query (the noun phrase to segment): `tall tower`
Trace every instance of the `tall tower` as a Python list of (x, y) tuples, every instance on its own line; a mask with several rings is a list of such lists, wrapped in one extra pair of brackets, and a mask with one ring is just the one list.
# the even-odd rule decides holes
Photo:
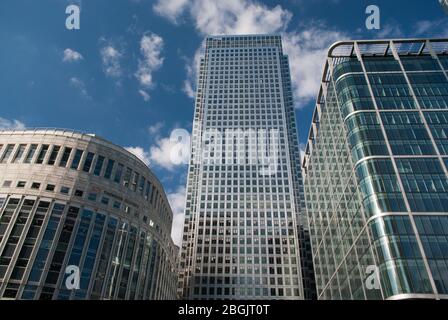
[(179, 294), (185, 298), (196, 299), (302, 299), (304, 295), (300, 262), (299, 237), (301, 207), (303, 203), (301, 169), (288, 60), (282, 50), (281, 37), (276, 35), (240, 35), (236, 36), (211, 36), (206, 39), (205, 53), (200, 62), (192, 138), (192, 150), (188, 178), (184, 231), (180, 263)]
[(349, 41), (337, 43), (330, 48), (303, 162), (306, 203), (319, 299), (379, 299), (448, 298), (448, 244), (448, 39), (409, 39), (395, 40)]

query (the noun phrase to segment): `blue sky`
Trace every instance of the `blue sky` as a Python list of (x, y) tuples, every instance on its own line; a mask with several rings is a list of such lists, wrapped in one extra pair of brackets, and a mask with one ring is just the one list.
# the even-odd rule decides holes
[[(178, 243), (181, 229), (187, 166), (171, 164), (169, 155), (172, 147), (169, 137), (173, 129), (182, 128), (190, 131), (193, 114), (193, 98), (197, 63), (203, 38), (209, 34), (279, 33), (283, 36), (284, 49), (289, 56), (292, 73), (300, 142), (305, 144), (327, 47), (333, 42), (345, 39), (427, 37), (448, 37), (448, 16), (444, 14), (437, 0), (374, 0), (370, 1), (352, 0), (215, 0), (1, 0), (0, 6), (0, 128), (47, 127), (69, 128), (97, 134), (131, 150), (151, 166), (164, 185), (175, 214), (174, 238)], [(367, 30), (365, 26), (365, 8), (373, 3), (380, 8), (381, 30)], [(81, 24), (79, 30), (67, 30), (65, 9), (70, 3), (81, 7)]]

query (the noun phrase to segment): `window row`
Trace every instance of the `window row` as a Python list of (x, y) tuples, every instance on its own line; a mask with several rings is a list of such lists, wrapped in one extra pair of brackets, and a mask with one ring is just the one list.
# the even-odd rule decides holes
[(47, 165), (73, 169), (99, 176), (112, 181), (138, 193), (148, 201), (159, 209), (164, 210), (164, 214), (167, 214), (168, 210), (157, 188), (155, 188), (151, 181), (142, 175), (121, 163), (102, 155), (85, 150), (66, 146), (53, 145), (45, 144), (40, 145), (36, 144), (8, 144), (4, 146), (0, 143), (0, 163), (46, 164)]

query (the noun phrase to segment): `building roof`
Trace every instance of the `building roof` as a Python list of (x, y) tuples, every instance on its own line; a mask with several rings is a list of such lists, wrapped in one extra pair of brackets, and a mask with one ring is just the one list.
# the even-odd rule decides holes
[(313, 142), (317, 135), (321, 112), (325, 102), (326, 88), (331, 79), (331, 75), (329, 61), (333, 63), (333, 67), (339, 63), (347, 60), (347, 58), (358, 58), (356, 50), (363, 57), (392, 57), (393, 53), (392, 46), (396, 51), (399, 56), (445, 55), (448, 55), (448, 38), (430, 39), (420, 38), (422, 39), (395, 39), (373, 40), (351, 40), (335, 42), (328, 50), (327, 56), (323, 73), (310, 128), (304, 157), (302, 163), (305, 173), (308, 161), (311, 155)]

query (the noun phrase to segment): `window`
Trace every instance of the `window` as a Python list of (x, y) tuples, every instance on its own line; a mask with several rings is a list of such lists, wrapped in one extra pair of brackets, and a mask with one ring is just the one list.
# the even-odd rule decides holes
[(144, 176), (142, 176), (140, 177), (139, 190), (140, 194), (143, 195), (143, 193), (145, 185), (146, 179), (145, 180)]
[(66, 167), (72, 150), (73, 149), (69, 147), (65, 147), (59, 165), (61, 167)]
[(35, 182), (33, 182), (31, 186), (31, 189), (40, 189), (41, 183)]
[(130, 180), (132, 172), (133, 171), (129, 168), (126, 168), (126, 172), (125, 172), (123, 184), (125, 187), (129, 187)]
[(145, 194), (145, 200), (148, 200), (149, 198), (150, 191), (151, 187), (151, 185), (150, 181), (147, 181), (146, 189)]
[(65, 186), (62, 186), (60, 190), (60, 193), (64, 194), (68, 194), (70, 190), (70, 188)]
[(98, 194), (94, 192), (90, 192), (88, 195), (88, 200), (92, 201), (96, 201), (97, 195)]
[(37, 144), (32, 144), (29, 149), (25, 159), (24, 162), (25, 163), (31, 163), (32, 159), (33, 158), (35, 153), (37, 149)]
[(109, 217), (107, 224), (107, 229), (106, 229), (102, 247), (102, 252), (96, 256), (98, 256), (98, 265), (97, 270), (93, 284), (92, 291), (92, 299), (99, 299), (101, 294), (101, 289), (104, 285), (103, 283), (106, 276), (109, 264), (109, 256), (113, 246), (115, 233), (116, 233), (118, 221), (114, 217)]
[(118, 201), (115, 200), (113, 204), (113, 208), (118, 209), (122, 208), (121, 207), (121, 203), (122, 202)]
[(115, 174), (114, 178), (114, 182), (119, 183), (120, 183), (121, 178), (124, 166), (123, 164), (119, 163), (118, 164)]
[(52, 150), (47, 164), (50, 165), (54, 165), (59, 151), (60, 150), (60, 146), (58, 146), (54, 145)]
[(6, 199), (6, 197), (2, 196), (0, 198), (0, 212), (3, 207), (5, 203)]
[(55, 185), (53, 184), (47, 184), (46, 189), (46, 191), (53, 192), (55, 189)]
[[(79, 208), (74, 207), (70, 206), (68, 210), (67, 215), (60, 234), (58, 238), (57, 242), (54, 243), (55, 249), (54, 255), (48, 262), (50, 267), (47, 274), (43, 280), (46, 285), (43, 289), (39, 299), (50, 299), (55, 289), (49, 286), (56, 284), (60, 274), (61, 268), (63, 264), (65, 258), (68, 245), (72, 236), (73, 230), (77, 230), (74, 228), (79, 212)], [(42, 271), (38, 274), (41, 275)]]
[(42, 164), (49, 147), (49, 145), (42, 145), (36, 161), (37, 164)]
[(101, 203), (105, 205), (108, 205), (109, 203), (109, 198), (105, 196), (104, 195), (101, 199)]
[(5, 180), (3, 184), (3, 187), (10, 187), (12, 183), (12, 181), (10, 180)]
[(73, 194), (77, 197), (83, 197), (83, 191), (78, 189), (74, 191), (76, 192)]
[(139, 177), (139, 174), (136, 172), (133, 173), (132, 184), (131, 189), (134, 191), (138, 190), (137, 189), (137, 185)]
[(97, 159), (94, 171), (94, 175), (99, 176), (101, 173), (105, 157), (100, 155), (99, 155)]
[(114, 160), (110, 159), (109, 158), (107, 165), (104, 176), (106, 179), (110, 179), (112, 172), (114, 164)]
[(26, 184), (26, 182), (24, 181), (19, 181), (17, 184), (17, 188), (24, 188)]
[(93, 161), (94, 153), (90, 152), (88, 152), (88, 153), (85, 160), (83, 167), (83, 171), (85, 172), (89, 172)]
[(13, 160), (13, 163), (19, 163), (22, 158), (23, 155), (26, 147), (26, 144), (20, 144), (16, 153)]
[(84, 150), (76, 149), (75, 155), (72, 162), (71, 167), (71, 169), (77, 170), (79, 166), (80, 161)]
[(8, 144), (1, 158), (0, 162), (2, 163), (6, 163), (8, 161), (11, 154), (14, 148), (14, 145), (12, 144)]

